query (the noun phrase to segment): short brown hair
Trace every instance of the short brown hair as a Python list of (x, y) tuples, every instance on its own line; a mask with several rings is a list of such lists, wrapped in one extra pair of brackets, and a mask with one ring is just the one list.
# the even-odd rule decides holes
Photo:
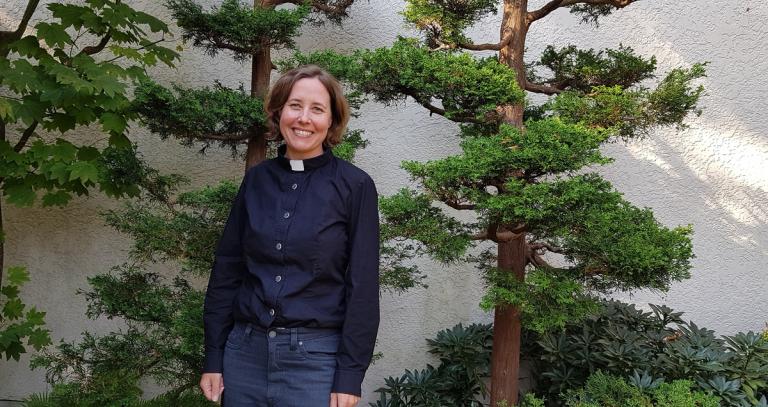
[(293, 87), (299, 80), (307, 78), (316, 78), (324, 85), (330, 96), (332, 122), (323, 144), (328, 147), (333, 147), (341, 143), (343, 134), (350, 117), (349, 106), (339, 82), (335, 77), (316, 65), (304, 65), (285, 72), (274, 84), (266, 100), (265, 107), (270, 135), (272, 140), (283, 140), (279, 124), (281, 111), (288, 98)]

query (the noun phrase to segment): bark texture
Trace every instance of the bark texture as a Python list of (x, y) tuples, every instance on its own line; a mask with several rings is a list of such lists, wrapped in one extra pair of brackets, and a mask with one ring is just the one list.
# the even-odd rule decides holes
[[(497, 407), (498, 403), (504, 401), (511, 406), (516, 405), (518, 400), (518, 388), (521, 340), (521, 327), (520, 312), (517, 307), (508, 306), (496, 308), (494, 318), (494, 331), (491, 370), (491, 407)], [(526, 81), (524, 58), (525, 43), (528, 27), (527, 20), (527, 0), (504, 0), (502, 23), (500, 30), (500, 39), (510, 38), (505, 46), (500, 49), (499, 61), (515, 71), (519, 86), (524, 90)], [(517, 234), (512, 240), (498, 242), (498, 269), (514, 274), (521, 282), (525, 277), (525, 270), (527, 259), (527, 246), (525, 232), (516, 230)], [(499, 106), (499, 111), (504, 122), (522, 129), (523, 125), (523, 104)]]

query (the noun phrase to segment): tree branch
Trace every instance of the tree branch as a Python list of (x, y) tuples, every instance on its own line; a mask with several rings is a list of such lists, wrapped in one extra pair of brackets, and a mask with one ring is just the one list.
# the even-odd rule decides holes
[[(329, 14), (333, 14), (341, 16), (347, 16), (346, 9), (353, 4), (354, 0), (340, 0), (334, 5), (329, 5), (327, 1), (319, 0), (312, 0), (310, 4), (312, 7), (318, 10)], [(273, 5), (290, 4), (301, 5), (306, 3), (306, 0), (274, 0), (269, 3)]]
[(111, 31), (105, 35), (97, 45), (93, 46), (88, 46), (84, 48), (81, 52), (87, 55), (92, 55), (102, 51), (110, 40), (111, 38)]
[(540, 242), (538, 243), (530, 244), (529, 247), (533, 250), (545, 249), (551, 252), (556, 253), (563, 253), (564, 249), (559, 247), (553, 246), (548, 243), (544, 242)]
[(548, 3), (539, 9), (534, 11), (528, 12), (526, 18), (526, 24), (530, 25), (533, 22), (542, 18), (546, 16), (555, 10), (560, 7), (564, 0), (553, 0)]
[(18, 153), (25, 146), (27, 142), (34, 132), (38, 124), (38, 121), (33, 121), (33, 123), (23, 132), (22, 136), (14, 147), (14, 151)]
[(542, 84), (534, 83), (526, 81), (525, 86), (525, 90), (532, 92), (545, 94), (548, 95), (552, 95), (561, 93), (565, 90), (559, 88), (559, 87)]
[(469, 43), (458, 43), (457, 46), (464, 49), (469, 50), (475, 51), (492, 50), (496, 51), (500, 50), (510, 43), (514, 35), (514, 31), (511, 30), (497, 43), (473, 44)]
[[(421, 99), (406, 91), (403, 92), (403, 93), (414, 98), (415, 101), (430, 111), (430, 113), (434, 113), (445, 117), (447, 112), (443, 109), (433, 105), (429, 102)], [(454, 116), (448, 120), (457, 122), (470, 123), (483, 124), (487, 122), (470, 116)]]
[(571, 6), (576, 4), (599, 5), (611, 5), (617, 8), (623, 8), (638, 0), (551, 0), (551, 1), (539, 9), (531, 12), (528, 12), (526, 18), (526, 22), (529, 26), (533, 22), (545, 17), (558, 8)]
[(0, 31), (0, 57), (6, 58), (10, 51), (5, 45), (21, 38), (32, 16), (38, 5), (40, 0), (29, 0), (19, 25), (15, 31)]

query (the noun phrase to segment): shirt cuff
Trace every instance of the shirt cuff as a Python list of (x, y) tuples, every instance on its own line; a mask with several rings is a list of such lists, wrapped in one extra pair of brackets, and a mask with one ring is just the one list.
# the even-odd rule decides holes
[(223, 373), (223, 350), (207, 350), (205, 353), (204, 364), (202, 372), (205, 373)]
[(361, 398), (361, 384), (364, 378), (365, 372), (335, 369), (334, 381), (332, 389), (332, 393), (339, 393), (350, 394)]

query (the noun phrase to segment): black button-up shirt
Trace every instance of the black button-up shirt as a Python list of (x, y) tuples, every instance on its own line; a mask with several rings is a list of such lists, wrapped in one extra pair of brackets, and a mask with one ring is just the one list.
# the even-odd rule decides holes
[(205, 372), (221, 372), (224, 346), (235, 320), (256, 323), (262, 327), (302, 327), (340, 328), (342, 337), (337, 356), (337, 366), (332, 391), (360, 395), (361, 383), (372, 356), (379, 320), (378, 266), (379, 262), (379, 230), (376, 188), (370, 176), (350, 163), (335, 157), (328, 148), (318, 157), (291, 163), (285, 156), (285, 146), (281, 146), (277, 158), (265, 161), (247, 171), (233, 206), (217, 249), (205, 299), (204, 319), (205, 329)]

